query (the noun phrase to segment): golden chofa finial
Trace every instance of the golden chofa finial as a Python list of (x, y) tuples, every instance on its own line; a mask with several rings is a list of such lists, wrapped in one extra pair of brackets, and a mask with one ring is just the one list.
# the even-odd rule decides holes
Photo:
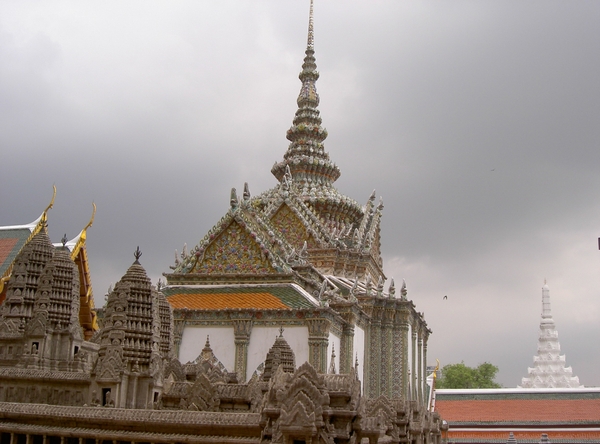
[(92, 202), (93, 209), (91, 218), (87, 225), (85, 226), (76, 238), (76, 242), (71, 252), (71, 257), (74, 261), (77, 256), (78, 256), (79, 252), (85, 243), (87, 236), (87, 229), (91, 227), (93, 223), (95, 217), (96, 211), (96, 206), (94, 202)]
[(87, 225), (85, 226), (84, 231), (85, 231), (93, 225), (93, 223), (95, 216), (97, 207), (96, 206), (94, 202), (92, 202), (93, 210), (91, 218)]
[(39, 225), (40, 229), (43, 225), (44, 227), (47, 222), (47, 215), (49, 210), (53, 207), (57, 191), (57, 187), (53, 184), (53, 195), (51, 201), (42, 214)]

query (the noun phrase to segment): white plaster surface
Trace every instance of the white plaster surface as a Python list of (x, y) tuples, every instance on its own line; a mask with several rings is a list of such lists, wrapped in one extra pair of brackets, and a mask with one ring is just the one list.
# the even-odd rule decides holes
[(339, 373), (340, 369), (340, 362), (339, 358), (341, 347), (341, 341), (339, 337), (330, 332), (329, 335), (328, 341), (327, 362), (327, 366), (326, 370), (329, 371), (329, 368), (331, 361), (332, 348), (335, 347), (335, 365), (336, 373), (340, 374)]
[[(246, 380), (250, 378), (258, 366), (265, 361), (267, 353), (274, 343), (279, 334), (279, 326), (272, 327), (254, 326), (251, 332), (248, 348), (248, 356)], [(283, 336), (289, 344), (295, 355), (296, 368), (309, 360), (308, 347), (308, 328), (304, 326), (292, 327), (284, 327)]]
[(355, 326), (353, 347), (355, 356), (353, 358), (353, 364), (355, 363), (356, 357), (358, 357), (359, 369), (358, 375), (362, 387), (362, 382), (364, 381), (364, 377), (363, 377), (365, 369), (364, 363), (365, 361), (365, 332), (361, 327)]
[(234, 332), (233, 327), (212, 327), (204, 326), (200, 327), (192, 326), (185, 326), (183, 333), (179, 353), (179, 358), (180, 362), (185, 363), (195, 360), (200, 354), (206, 342), (207, 335), (209, 336), (210, 344), (214, 354), (230, 373), (235, 370), (235, 351)]

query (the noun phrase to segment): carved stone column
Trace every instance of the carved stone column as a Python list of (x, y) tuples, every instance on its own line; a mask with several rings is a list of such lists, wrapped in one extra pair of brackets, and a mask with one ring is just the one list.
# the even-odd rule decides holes
[(424, 371), (423, 366), (423, 346), (422, 329), (420, 324), (417, 333), (417, 345), (418, 359), (417, 363), (418, 367), (416, 377), (417, 375), (418, 398), (420, 403), (424, 403), (424, 382), (423, 375)]
[(343, 327), (342, 334), (340, 352), (340, 367), (339, 372), (342, 374), (347, 374), (354, 366), (353, 362), (354, 356), (354, 350), (353, 346), (354, 342), (355, 324), (356, 320), (354, 315), (349, 312), (345, 313), (340, 313), (346, 322)]
[(409, 314), (405, 307), (399, 312), (399, 324), (398, 326), (401, 340), (400, 341), (399, 350), (401, 366), (401, 397), (405, 400), (409, 398), (409, 394), (408, 390), (409, 384), (409, 371), (410, 373), (408, 348), (409, 340), (409, 328), (410, 330)]
[(402, 353), (404, 344), (403, 339), (403, 333), (401, 326), (402, 312), (396, 307), (393, 325), (392, 326), (392, 370), (391, 374), (392, 396), (394, 398), (400, 398), (403, 396), (402, 389), (402, 374), (405, 368), (403, 361), (403, 353)]
[(423, 385), (425, 397), (425, 402), (428, 403), (427, 388), (427, 344), (429, 332), (426, 327), (423, 327), (422, 334), (421, 333), (422, 343), (423, 365), (423, 371), (422, 375)]
[(235, 350), (235, 370), (239, 383), (242, 383), (246, 381), (247, 369), (248, 347), (252, 326), (252, 319), (233, 319)]
[(179, 358), (180, 349), (182, 338), (183, 333), (186, 322), (184, 319), (174, 319), (174, 344), (177, 358)]
[(320, 373), (327, 373), (327, 353), (329, 334), (330, 320), (317, 318), (307, 320), (307, 325), (309, 333), (308, 341), (309, 343), (309, 363)]
[(411, 324), (411, 334), (412, 338), (411, 347), (411, 399), (416, 401), (418, 399), (417, 390), (417, 372), (416, 368), (417, 344), (417, 330), (416, 321)]
[(394, 317), (394, 309), (390, 307), (386, 307), (383, 311), (382, 315), (381, 332), (381, 348), (380, 389), (380, 394), (385, 395), (390, 399), (392, 396), (392, 380), (393, 348), (393, 341), (392, 332)]
[(369, 341), (368, 345), (370, 357), (368, 370), (369, 386), (368, 397), (375, 398), (381, 394), (380, 385), (381, 361), (381, 318), (383, 314), (383, 310), (382, 307), (373, 307), (370, 329)]

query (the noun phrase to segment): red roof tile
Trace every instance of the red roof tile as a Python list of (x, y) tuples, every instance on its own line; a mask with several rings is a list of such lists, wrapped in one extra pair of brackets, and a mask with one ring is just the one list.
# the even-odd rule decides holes
[(9, 255), (13, 250), (15, 246), (19, 240), (18, 238), (0, 238), (0, 264), (4, 263)]
[(551, 442), (562, 440), (587, 440), (591, 442), (600, 438), (600, 431), (595, 430), (587, 431), (570, 431), (567, 429), (553, 431), (545, 429), (522, 431), (507, 427), (506, 431), (500, 430), (489, 431), (483, 430), (454, 430), (451, 428), (448, 432), (448, 438), (453, 441), (462, 439), (477, 440), (486, 440), (493, 441), (502, 440), (506, 441), (510, 432), (513, 432), (515, 439), (519, 442), (526, 441), (539, 440), (541, 433), (547, 433)]
[(455, 422), (461, 423), (470, 422), (513, 422), (526, 423), (539, 421), (561, 423), (570, 422), (591, 421), (600, 423), (600, 399), (498, 399), (476, 400), (471, 399), (459, 400), (450, 400), (436, 399), (436, 410), (440, 413), (441, 417), (450, 423)]

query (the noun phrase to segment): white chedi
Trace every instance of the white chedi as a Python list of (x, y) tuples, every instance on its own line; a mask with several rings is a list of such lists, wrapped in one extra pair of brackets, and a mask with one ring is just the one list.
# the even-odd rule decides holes
[(573, 375), (572, 367), (565, 367), (565, 355), (560, 355), (560, 345), (554, 321), (551, 314), (550, 303), (549, 289), (545, 281), (542, 290), (542, 313), (540, 325), (537, 354), (534, 358), (534, 368), (528, 368), (528, 377), (524, 377), (519, 388), (572, 388), (583, 387), (579, 382), (579, 378)]

